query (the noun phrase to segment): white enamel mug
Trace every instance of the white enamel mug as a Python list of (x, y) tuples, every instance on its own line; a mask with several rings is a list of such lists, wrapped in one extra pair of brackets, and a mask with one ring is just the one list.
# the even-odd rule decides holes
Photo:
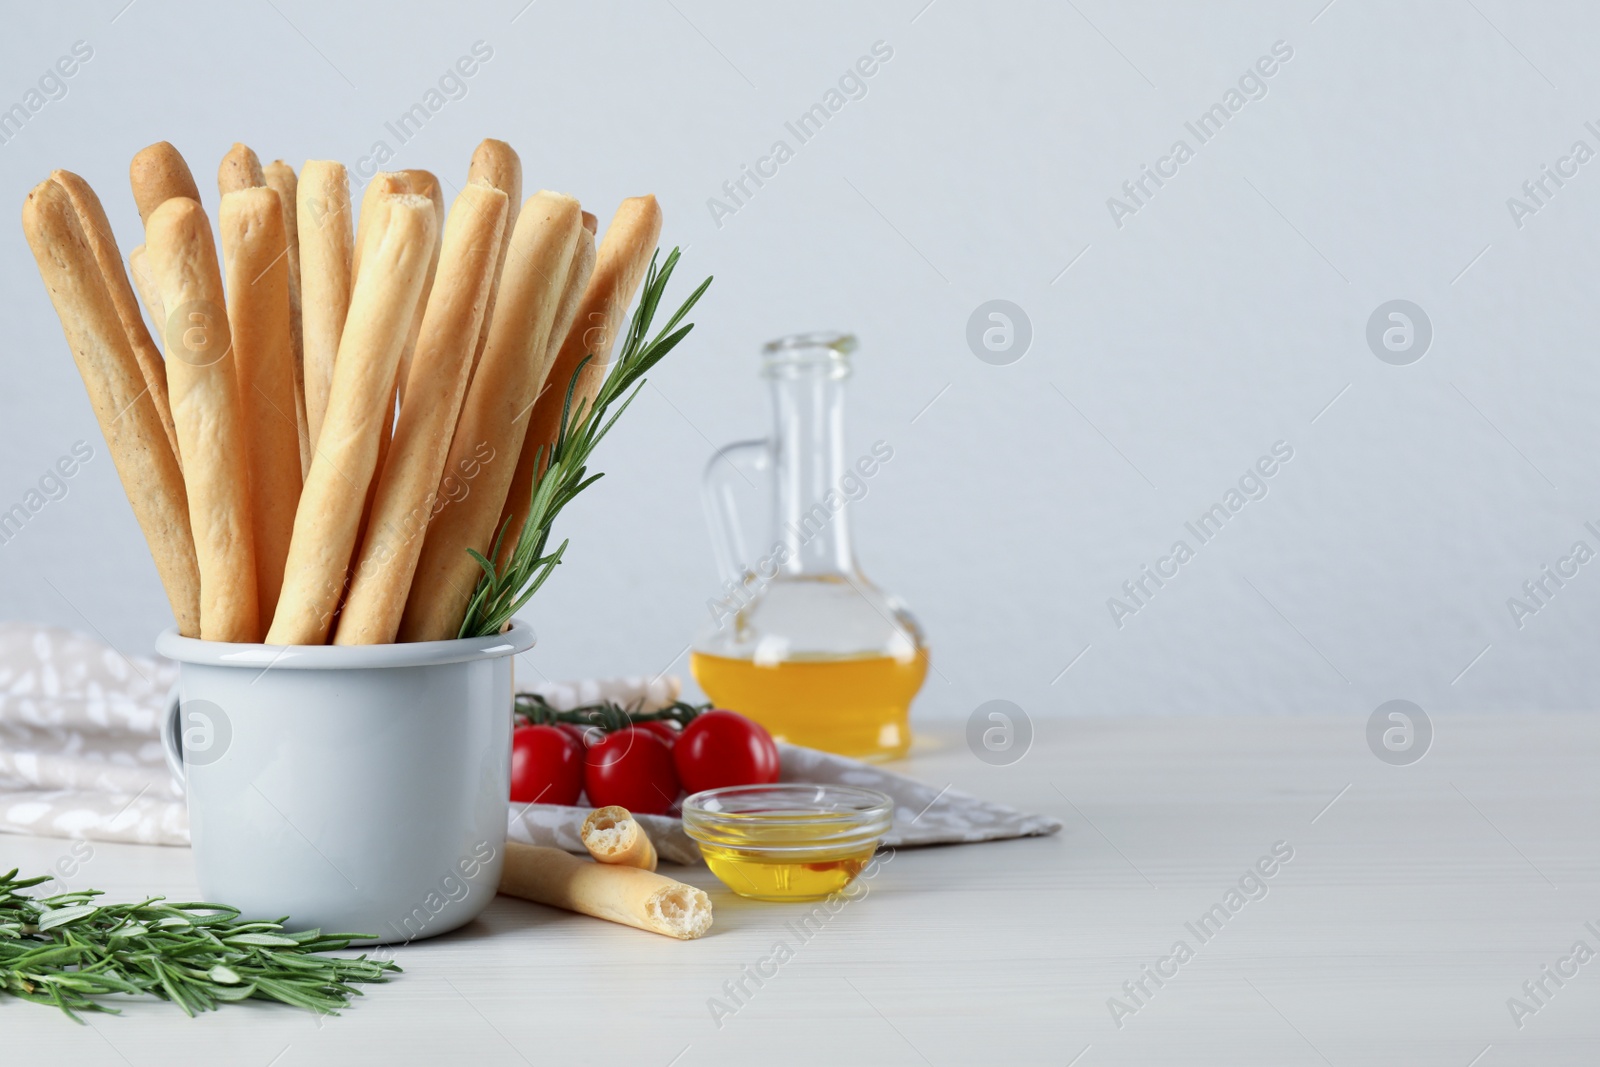
[(161, 734), (170, 765), (185, 786), (198, 882), (205, 899), (238, 908), (250, 918), (289, 917), (289, 928), (368, 934), (361, 944), (403, 942), (441, 934), (473, 920), (494, 896), (501, 871), (507, 822), (513, 701), (512, 657), (535, 644), (532, 628), (517, 620), (504, 634), (483, 638), (368, 646), (279, 646), (218, 643), (181, 637), (171, 628), (157, 638), (156, 650), (181, 665)]

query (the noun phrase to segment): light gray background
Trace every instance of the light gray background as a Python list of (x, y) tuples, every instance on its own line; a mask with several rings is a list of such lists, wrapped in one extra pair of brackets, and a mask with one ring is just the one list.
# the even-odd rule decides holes
[[(14, 221), (26, 191), (56, 166), (80, 172), (100, 190), (125, 252), (140, 241), (125, 169), (137, 148), (167, 138), (187, 153), (212, 208), (214, 164), (236, 139), (271, 157), (356, 159), (478, 39), (494, 57), (392, 162), (460, 181), (477, 140), (501, 136), (522, 152), (528, 183), (578, 194), (604, 220), (620, 197), (654, 190), (666, 209), (665, 243), (687, 246), (682, 278), (717, 275), (690, 342), (671, 357), (597, 457), (608, 476), (562, 519), (569, 560), (526, 614), (542, 635), (530, 665), (551, 678), (677, 670), (717, 588), (696, 486), (711, 446), (768, 428), (755, 351), (765, 339), (801, 329), (850, 328), (862, 339), (850, 401), (853, 442), (890, 441), (896, 454), (852, 512), (864, 570), (908, 601), (931, 635), (934, 668), (917, 713), (964, 716), (985, 699), (1008, 698), (1038, 715), (1141, 712), (1352, 712), (1403, 696), (1432, 711), (1585, 707), (1600, 679), (1600, 562), (1591, 563), (1519, 630), (1505, 602), (1580, 539), (1600, 549), (1595, 446), (1594, 291), (1600, 160), (1592, 161), (1519, 230), (1505, 201), (1581, 138), (1600, 151), (1595, 10), (1577, 2), (1111, 4), (837, 3), (789, 7), (708, 2), (385, 4), (378, 15), (302, 0), (229, 6), (114, 0), (103, 4), (14, 6), (0, 41), (0, 105), (10, 106), (78, 39), (95, 56), (0, 154), (0, 197)], [(0, 553), (0, 614), (97, 631), (127, 652), (147, 651), (170, 613), (15, 220), (0, 243), (6, 386), (0, 393), (0, 509), (11, 505), (80, 438), (98, 457)], [(1279, 439), (1295, 457), (1194, 561), (1120, 630), (1105, 603)], [(1239, 115), (1119, 230), (1105, 201), (1156, 158), (1280, 39), (1295, 53)], [(705, 201), (760, 155), (880, 39), (894, 57), (738, 214), (715, 226)], [(1404, 368), (1379, 362), (1364, 341), (1369, 314), (1395, 297), (1421, 304), (1436, 333), (1425, 359)], [(968, 315), (994, 297), (1016, 301), (1032, 319), (1032, 350), (1010, 367), (981, 363), (965, 344)]]

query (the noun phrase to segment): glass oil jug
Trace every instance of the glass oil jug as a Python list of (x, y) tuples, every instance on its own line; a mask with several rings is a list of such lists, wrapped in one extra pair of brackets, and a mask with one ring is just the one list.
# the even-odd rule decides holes
[[(721, 596), (707, 603), (713, 620), (692, 648), (691, 670), (713, 704), (759, 720), (777, 739), (867, 760), (893, 759), (910, 746), (909, 705), (926, 677), (928, 657), (920, 627), (897, 598), (873, 585), (857, 568), (849, 530), (849, 503), (863, 496), (893, 448), (882, 440), (858, 457), (846, 454), (842, 401), (856, 339), (845, 334), (804, 334), (781, 339), (764, 346), (762, 372), (770, 385), (776, 427), (772, 438), (735, 443), (719, 450), (706, 467), (703, 492), (722, 581)], [(736, 504), (741, 490), (769, 482), (773, 503), (772, 532), (764, 541), (747, 542)]]

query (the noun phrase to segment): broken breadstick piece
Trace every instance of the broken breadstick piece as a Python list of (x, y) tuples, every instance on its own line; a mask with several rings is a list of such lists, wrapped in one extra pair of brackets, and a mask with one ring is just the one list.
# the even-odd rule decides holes
[(712, 902), (704, 891), (643, 869), (584, 860), (558, 849), (507, 842), (499, 889), (501, 893), (684, 940), (702, 937), (713, 925)]
[(657, 852), (645, 831), (626, 808), (612, 804), (592, 811), (581, 826), (582, 843), (597, 862), (632, 867), (648, 871), (656, 871), (658, 863)]

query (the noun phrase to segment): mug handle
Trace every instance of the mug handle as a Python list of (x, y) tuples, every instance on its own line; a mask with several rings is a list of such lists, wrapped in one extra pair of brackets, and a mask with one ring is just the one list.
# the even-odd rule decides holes
[(160, 737), (166, 761), (177, 783), (181, 786), (186, 786), (186, 776), (184, 768), (182, 750), (182, 738), (180, 722), (180, 685), (175, 683), (168, 695), (161, 721)]

